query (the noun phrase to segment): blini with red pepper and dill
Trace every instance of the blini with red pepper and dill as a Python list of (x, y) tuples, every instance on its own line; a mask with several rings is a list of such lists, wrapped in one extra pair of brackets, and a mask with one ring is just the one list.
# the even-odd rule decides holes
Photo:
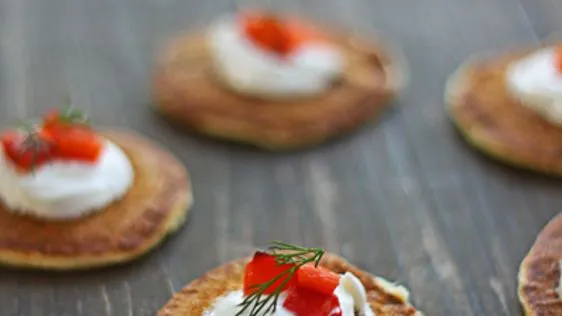
[(275, 241), (267, 252), (258, 251), (250, 258), (243, 258), (225, 264), (207, 273), (181, 290), (159, 311), (158, 316), (254, 316), (275, 315), (298, 316), (368, 316), (374, 314), (380, 316), (422, 316), (409, 302), (409, 292), (404, 288), (363, 271), (352, 265), (342, 258), (318, 248), (306, 248)]
[(404, 57), (387, 42), (374, 34), (363, 36), (333, 27), (328, 27), (299, 18), (277, 15), (265, 12), (243, 12), (221, 17), (205, 29), (174, 40), (164, 51), (156, 67), (153, 79), (153, 92), (157, 111), (173, 122), (192, 131), (216, 138), (253, 145), (266, 150), (277, 151), (294, 150), (312, 146), (350, 133), (379, 118), (405, 86), (406, 76)]
[(187, 172), (181, 163), (169, 152), (137, 133), (123, 130), (98, 131), (92, 128), (83, 115), (73, 109), (63, 111), (53, 111), (44, 116), (40, 123), (28, 126), (23, 129), (12, 129), (1, 134), (0, 161), (0, 264), (18, 267), (51, 270), (85, 269), (110, 265), (132, 260), (149, 251), (183, 224), (192, 202), (191, 187)]
[(450, 77), (445, 88), (445, 101), (450, 117), (468, 143), (477, 149), (497, 160), (515, 166), (557, 176), (562, 176), (562, 161), (559, 156), (562, 151), (562, 49), (556, 44), (537, 47), (518, 48), (512, 51), (475, 57), (463, 63)]

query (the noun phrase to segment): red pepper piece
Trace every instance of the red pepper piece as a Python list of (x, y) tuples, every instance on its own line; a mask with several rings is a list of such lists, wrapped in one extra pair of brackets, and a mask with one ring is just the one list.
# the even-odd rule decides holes
[(317, 267), (312, 264), (306, 264), (298, 269), (297, 274), (298, 286), (304, 288), (315, 291), (321, 293), (325, 295), (332, 295), (335, 289), (339, 285), (340, 276), (336, 273), (329, 270), (321, 267)]
[[(248, 295), (257, 290), (256, 286), (263, 284), (272, 280), (288, 270), (295, 267), (293, 264), (288, 264), (278, 265), (275, 258), (270, 254), (262, 252), (256, 252), (253, 258), (246, 266), (244, 274), (243, 286), (244, 294)], [(284, 281), (289, 277), (289, 272), (276, 281), (262, 293), (268, 295), (274, 293), (277, 288), (281, 286)], [(281, 290), (285, 290), (296, 283), (296, 278), (293, 276)]]
[(316, 291), (295, 286), (288, 289), (286, 298), (284, 302), (283, 307), (292, 312), (297, 316), (341, 316), (342, 314), (340, 307), (338, 298), (334, 295), (326, 295)]

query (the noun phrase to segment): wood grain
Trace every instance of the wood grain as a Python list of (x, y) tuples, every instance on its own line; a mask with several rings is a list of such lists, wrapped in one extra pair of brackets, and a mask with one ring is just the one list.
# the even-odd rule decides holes
[[(122, 316), (152, 315), (184, 284), (224, 261), (248, 254), (256, 246), (264, 246), (270, 238), (325, 247), (346, 257), (361, 268), (401, 282), (412, 290), (414, 303), (429, 315), (520, 315), (520, 309), (516, 299), (516, 277), (518, 265), (540, 228), (560, 210), (560, 181), (505, 167), (480, 156), (462, 142), (444, 113), (442, 98), (444, 80), (462, 60), (473, 54), (534, 42), (562, 29), (562, 4), (557, 0), (272, 0), (265, 2), (254, 0), (49, 0), (0, 0), (0, 127), (6, 127), (23, 117), (35, 115), (70, 95), (76, 105), (88, 110), (99, 125), (125, 125), (141, 132), (168, 147), (189, 167), (194, 185), (195, 206), (188, 225), (179, 234), (151, 254), (133, 264), (91, 272), (52, 274), (0, 269), (0, 316), (29, 316)], [(380, 32), (402, 47), (408, 57), (412, 78), (409, 89), (378, 126), (372, 126), (342, 140), (309, 151), (276, 155), (187, 135), (167, 125), (150, 110), (149, 79), (158, 47), (176, 35), (204, 24), (217, 14), (253, 4), (265, 5), (280, 10), (295, 11), (342, 24), (361, 32)]]

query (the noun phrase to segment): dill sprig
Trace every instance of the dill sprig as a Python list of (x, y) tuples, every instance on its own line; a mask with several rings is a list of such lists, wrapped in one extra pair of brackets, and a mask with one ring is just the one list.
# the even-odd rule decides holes
[[(238, 305), (242, 308), (237, 312), (236, 316), (241, 316), (245, 311), (250, 310), (250, 316), (266, 315), (276, 311), (278, 299), (283, 289), (289, 282), (300, 267), (308, 263), (313, 263), (316, 267), (325, 253), (324, 249), (318, 248), (310, 248), (302, 247), (274, 240), (268, 248), (269, 253), (275, 258), (277, 265), (283, 265), (288, 264), (292, 266), (267, 282), (251, 286), (256, 289), (244, 298), (244, 300)], [(283, 280), (271, 295), (264, 295), (265, 290), (280, 280)]]
[(18, 149), (19, 156), (23, 156), (31, 150), (32, 154), (32, 159), (30, 169), (31, 172), (34, 172), (38, 162), (39, 157), (41, 153), (45, 153), (50, 154), (53, 143), (41, 136), (38, 127), (32, 124), (28, 123), (23, 123), (19, 126), (19, 130), (24, 134), (24, 139)]
[[(41, 131), (43, 123), (33, 122), (24, 120), (19, 124), (18, 129), (24, 138), (18, 150), (19, 155), (23, 156), (31, 151), (32, 155), (30, 169), (31, 173), (35, 170), (37, 166), (40, 154), (45, 154), (50, 155), (53, 146), (53, 142), (41, 134)], [(71, 100), (68, 96), (65, 100), (65, 104), (63, 110), (55, 112), (56, 116), (56, 120), (63, 124), (88, 126), (90, 122), (86, 114), (82, 111), (73, 107)]]
[(69, 124), (74, 124), (87, 125), (91, 122), (85, 112), (80, 110), (73, 107), (71, 97), (67, 97), (64, 102), (65, 104), (63, 110), (58, 114), (58, 118), (61, 122)]

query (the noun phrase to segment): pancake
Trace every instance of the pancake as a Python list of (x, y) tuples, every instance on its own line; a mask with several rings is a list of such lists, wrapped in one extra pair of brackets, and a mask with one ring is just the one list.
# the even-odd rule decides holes
[(534, 244), (529, 252), (522, 262), (519, 272), (519, 298), (524, 309), (526, 315), (540, 315), (544, 316), (553, 315), (562, 315), (562, 298), (559, 289), (561, 276), (560, 263), (562, 259), (562, 214), (558, 214), (554, 219), (549, 222), (539, 234)]
[[(217, 298), (227, 293), (241, 289), (244, 269), (246, 263), (251, 258), (243, 258), (231, 262), (212, 270), (200, 278), (192, 282), (175, 295), (159, 312), (157, 316), (192, 316), (203, 315), (203, 311), (210, 307)], [(359, 278), (365, 287), (369, 304), (377, 316), (395, 316), (412, 315), (421, 316), (423, 315), (408, 303), (408, 292), (403, 288), (395, 285), (381, 278), (374, 276), (351, 265), (344, 259), (333, 254), (326, 253), (319, 265), (341, 274), (349, 271)]]
[(220, 83), (219, 76), (213, 73), (212, 62), (204, 32), (195, 33), (176, 40), (165, 50), (154, 74), (153, 86), (156, 109), (167, 118), (192, 131), (219, 138), (248, 144), (274, 151), (291, 150), (313, 145), (350, 132), (375, 119), (383, 112), (405, 83), (404, 59), (381, 40), (367, 40), (348, 33), (335, 31), (328, 34), (331, 42), (342, 50), (348, 62), (342, 79), (332, 85), (329, 90), (315, 97), (277, 101), (246, 96), (234, 92)]
[(487, 58), (474, 59), (465, 63), (451, 77), (448, 81), (445, 93), (445, 98), (450, 115), (457, 126), (467, 141), (476, 148), (491, 156), (508, 164), (558, 176), (562, 175), (562, 127), (550, 123), (509, 95), (505, 82), (505, 78), (508, 65), (535, 52), (539, 48), (522, 50), (509, 54)]
[(179, 228), (184, 221), (192, 201), (190, 183), (185, 169), (180, 162), (169, 153), (139, 135), (127, 131), (110, 131), (103, 134), (119, 146), (128, 155), (135, 171), (134, 183), (128, 193), (120, 200), (113, 203), (101, 211), (79, 219), (64, 221), (46, 221), (10, 212), (4, 206), (0, 206), (0, 264), (18, 267), (57, 270), (85, 269), (115, 264), (131, 260), (145, 253), (153, 248), (169, 234)]

